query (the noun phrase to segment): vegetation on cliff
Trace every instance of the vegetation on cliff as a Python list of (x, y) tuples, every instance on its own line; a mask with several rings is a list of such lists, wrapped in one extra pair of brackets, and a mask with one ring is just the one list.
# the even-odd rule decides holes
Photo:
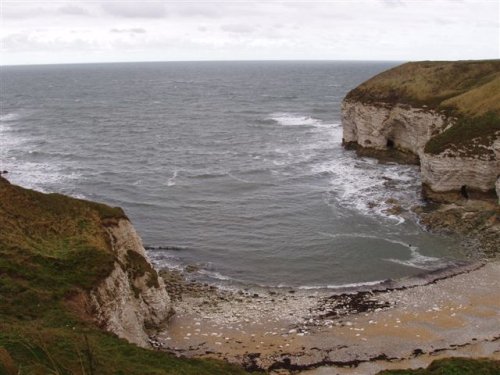
[(425, 153), (438, 154), (448, 149), (454, 151), (463, 150), (468, 156), (475, 155), (486, 155), (491, 157), (491, 151), (486, 148), (491, 145), (496, 138), (500, 137), (500, 60), (486, 60), (482, 61), (433, 62), (426, 61), (406, 63), (379, 74), (355, 88), (347, 94), (346, 100), (372, 104), (392, 105), (397, 104), (420, 108), (436, 110), (456, 119), (454, 125), (429, 141), (425, 149)]
[[(55, 194), (44, 194), (12, 185), (0, 176), (0, 374), (198, 374), (236, 374), (244, 372), (240, 369), (219, 361), (178, 359), (169, 354), (142, 349), (97, 328), (86, 305), (86, 293), (94, 287), (109, 274), (115, 261), (106, 227), (127, 216), (121, 209)], [(147, 272), (147, 267), (142, 260), (137, 260), (134, 272)]]

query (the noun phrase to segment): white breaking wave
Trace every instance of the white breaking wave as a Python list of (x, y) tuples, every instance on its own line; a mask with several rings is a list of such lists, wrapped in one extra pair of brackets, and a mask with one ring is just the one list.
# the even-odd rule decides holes
[(337, 147), (334, 158), (320, 163), (312, 167), (315, 173), (327, 173), (333, 175), (330, 181), (331, 189), (326, 195), (328, 205), (332, 196), (336, 203), (346, 208), (354, 209), (364, 214), (373, 214), (391, 219), (400, 223), (404, 222), (403, 217), (389, 213), (395, 203), (406, 209), (408, 209), (419, 202), (419, 172), (417, 166), (405, 165), (390, 163), (382, 164), (371, 158), (358, 158), (353, 151), (346, 151), (341, 147), (342, 131), (340, 128), (331, 132), (331, 140), (336, 143)]
[(167, 181), (167, 186), (170, 187), (176, 185), (176, 179), (178, 175), (178, 170), (175, 170), (172, 176)]
[(309, 286), (300, 286), (296, 289), (308, 290), (317, 289), (338, 289), (357, 288), (369, 286), (373, 286), (378, 285), (384, 282), (386, 280), (378, 280), (374, 281), (365, 282), (353, 283), (342, 284), (332, 285), (327, 285), (321, 286), (323, 285)]
[(207, 276), (210, 278), (218, 280), (226, 281), (231, 280), (236, 280), (228, 276), (222, 275), (221, 273), (214, 271), (210, 271), (205, 269), (202, 269), (198, 270), (198, 272), (199, 274)]
[(14, 121), (19, 118), (20, 115), (17, 113), (8, 113), (6, 114), (0, 115), (0, 122), (7, 122)]
[(58, 163), (33, 160), (20, 160), (19, 155), (34, 155), (33, 149), (39, 140), (37, 137), (27, 137), (22, 135), (14, 126), (19, 126), (19, 120), (23, 117), (18, 113), (10, 113), (5, 115), (0, 115), (0, 170), (8, 170), (8, 179), (12, 182), (27, 188), (37, 189), (43, 192), (50, 192), (52, 186), (66, 186), (64, 193), (71, 195), (77, 198), (85, 198), (84, 196), (73, 192), (71, 186), (71, 182), (80, 179), (81, 175), (75, 172), (62, 172), (67, 163), (62, 162)]
[(447, 260), (435, 257), (426, 256), (420, 253), (418, 246), (413, 246), (405, 242), (400, 240), (382, 237), (366, 234), (344, 233), (332, 234), (323, 232), (319, 232), (320, 235), (326, 236), (332, 238), (340, 238), (344, 237), (351, 238), (364, 238), (381, 240), (400, 245), (410, 250), (410, 259), (405, 260), (401, 259), (389, 258), (383, 260), (410, 267), (422, 269), (431, 271), (439, 269), (448, 265), (448, 261)]
[(412, 246), (403, 241), (399, 240), (382, 237), (377, 236), (368, 234), (359, 233), (337, 233), (333, 234), (324, 232), (318, 232), (318, 234), (328, 237), (333, 238), (364, 238), (381, 240), (392, 243), (400, 245), (405, 247), (409, 247)]
[[(406, 220), (401, 216), (391, 213), (391, 209), (396, 204), (407, 210), (412, 206), (419, 203), (419, 172), (417, 166), (405, 165), (394, 163), (380, 163), (375, 159), (357, 157), (354, 152), (344, 150), (341, 144), (342, 140), (342, 128), (339, 122), (328, 123), (306, 115), (282, 112), (272, 114), (268, 117), (283, 126), (305, 126), (314, 128), (323, 136), (319, 141), (316, 137), (314, 142), (305, 142), (301, 144), (297, 144), (293, 150), (285, 150), (288, 154), (285, 160), (274, 160), (273, 165), (282, 166), (290, 163), (289, 158), (313, 159), (316, 150), (331, 149), (331, 157), (311, 166), (312, 172), (316, 174), (331, 174), (330, 188), (325, 194), (327, 204), (336, 204), (349, 209), (354, 209), (363, 214), (380, 216), (395, 221), (399, 224)], [(298, 150), (307, 153), (304, 155), (298, 154)]]
[(395, 259), (393, 258), (383, 259), (386, 261), (392, 262), (398, 264), (410, 267), (415, 268), (431, 271), (439, 269), (444, 267), (448, 265), (448, 262), (446, 260), (434, 257), (431, 257), (423, 255), (418, 252), (418, 248), (414, 246), (409, 246), (411, 253), (410, 259), (406, 260)]
[(231, 173), (228, 173), (228, 176), (234, 180), (244, 183), (249, 184), (253, 183), (253, 182), (236, 176)]
[(283, 126), (304, 126), (323, 127), (328, 128), (332, 127), (336, 127), (340, 125), (339, 123), (333, 123), (331, 124), (325, 123), (321, 120), (308, 116), (298, 114), (288, 113), (274, 113), (269, 116), (269, 118), (275, 121), (279, 124)]

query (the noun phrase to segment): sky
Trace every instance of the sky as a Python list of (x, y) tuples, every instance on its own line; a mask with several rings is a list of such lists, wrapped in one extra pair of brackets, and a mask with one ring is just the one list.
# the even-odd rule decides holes
[(107, 0), (0, 0), (0, 65), (103, 62), (151, 61), (246, 60), (447, 60), (500, 58), (500, 0), (387, 0), (251, 1), (235, 0), (231, 1)]

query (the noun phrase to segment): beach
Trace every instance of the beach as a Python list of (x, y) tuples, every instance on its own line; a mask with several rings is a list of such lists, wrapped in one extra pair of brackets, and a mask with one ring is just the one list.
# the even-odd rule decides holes
[(168, 328), (151, 341), (157, 347), (185, 357), (217, 358), (241, 364), (248, 370), (267, 370), (273, 373), (336, 374), (374, 374), (385, 368), (413, 368), (426, 366), (435, 359), (453, 356), (463, 356), (500, 358), (500, 293), (497, 286), (500, 276), (500, 261), (488, 263), (470, 263), (456, 268), (374, 286), (371, 290), (317, 290), (271, 289), (223, 290), (212, 286), (183, 281), (182, 275), (165, 274), (170, 293), (174, 298), (177, 313), (170, 322)]

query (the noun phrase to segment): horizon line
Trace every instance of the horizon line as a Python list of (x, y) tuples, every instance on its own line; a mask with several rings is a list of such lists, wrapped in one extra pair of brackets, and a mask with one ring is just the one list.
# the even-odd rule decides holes
[[(25, 66), (37, 66), (60, 65), (80, 65), (103, 64), (123, 64), (146, 63), (203, 63), (248, 62), (402, 62), (400, 63), (411, 61), (409, 60), (397, 60), (375, 59), (366, 59), (368, 60), (360, 59), (250, 59), (234, 60), (230, 59), (224, 60), (218, 60), (145, 60), (123, 61), (101, 61), (79, 62), (67, 62), (33, 63), (3, 64), (0, 63), (0, 68), (6, 67)], [(413, 60), (416, 61), (453, 61), (451, 60)], [(452, 60), (456, 62), (461, 60)]]
[(144, 60), (122, 61), (94, 61), (72, 62), (60, 62), (38, 63), (0, 64), (0, 68), (6, 67), (27, 66), (38, 66), (61, 65), (80, 65), (103, 64), (126, 64), (149, 63), (213, 63), (236, 62), (355, 62), (393, 62), (397, 63), (414, 62), (442, 62), (475, 61), (495, 61), (500, 59), (498, 58), (484, 58), (482, 59), (458, 59), (454, 60), (444, 59), (435, 59), (411, 60), (403, 59), (399, 60), (383, 59), (306, 59), (248, 59), (238, 60), (234, 59), (208, 60)]

